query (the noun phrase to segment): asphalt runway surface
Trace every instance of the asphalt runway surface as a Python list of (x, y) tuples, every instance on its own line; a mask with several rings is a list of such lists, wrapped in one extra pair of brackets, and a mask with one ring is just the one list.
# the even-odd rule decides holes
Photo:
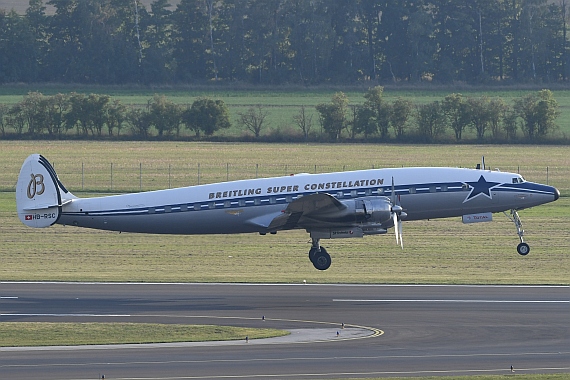
[(566, 286), (500, 286), (310, 285), (180, 284), (19, 283), (4, 282), (0, 284), (0, 321), (97, 322), (141, 322), (232, 325), (289, 329), (292, 333), (290, 337), (265, 340), (236, 341), (231, 343), (95, 346), (32, 348), (0, 348), (0, 377), (4, 379), (98, 379), (181, 379), (318, 379), (372, 377), (508, 374), (512, 365), (516, 374), (537, 373), (570, 373), (570, 288)]

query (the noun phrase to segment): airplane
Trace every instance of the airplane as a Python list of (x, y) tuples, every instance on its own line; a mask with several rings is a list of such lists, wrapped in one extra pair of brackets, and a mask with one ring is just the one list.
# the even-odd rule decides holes
[(279, 177), (241, 180), (154, 191), (89, 198), (78, 198), (67, 190), (46, 158), (39, 154), (32, 154), (23, 163), (16, 186), (17, 213), (21, 222), (27, 226), (41, 228), (57, 224), (113, 231), (156, 234), (226, 234), (245, 233), (274, 234), (282, 230), (305, 229), (312, 239), (308, 257), (317, 270), (327, 270), (331, 264), (331, 258), (326, 249), (319, 244), (321, 239), (349, 238), (386, 234), (390, 228), (394, 228), (396, 242), (403, 248), (402, 221), (456, 217), (462, 217), (464, 224), (492, 221), (492, 213), (504, 212), (515, 225), (520, 242), (517, 247), (519, 255), (528, 255), (530, 248), (523, 238), (524, 232), (518, 211), (557, 200), (560, 196), (559, 190), (551, 186), (527, 181), (519, 174), (486, 169), (484, 161), (476, 169), (443, 167), (389, 168), (315, 174), (304, 173)]

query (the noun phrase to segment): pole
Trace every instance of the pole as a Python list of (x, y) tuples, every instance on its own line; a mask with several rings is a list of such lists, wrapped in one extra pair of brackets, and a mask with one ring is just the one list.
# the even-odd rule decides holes
[(142, 191), (142, 163), (139, 163), (139, 190)]
[(113, 191), (113, 163), (110, 164), (111, 172), (111, 191)]
[(84, 191), (84, 164), (82, 161), (82, 191)]

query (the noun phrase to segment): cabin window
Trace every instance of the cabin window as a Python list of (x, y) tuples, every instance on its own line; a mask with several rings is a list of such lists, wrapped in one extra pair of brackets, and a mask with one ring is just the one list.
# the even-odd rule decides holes
[(259, 205), (261, 204), (261, 200), (259, 198), (255, 198), (254, 203), (254, 205)]
[(164, 208), (165, 213), (170, 213), (172, 210), (171, 206), (165, 206), (165, 210)]
[(465, 183), (463, 183), (462, 188), (464, 191), (468, 191), (469, 189), (469, 185)]
[(285, 199), (286, 201), (286, 203), (291, 203), (292, 201), (292, 197), (291, 195), (287, 195)]
[(224, 207), (227, 208), (231, 207), (231, 201), (227, 200), (225, 201), (224, 202)]
[(370, 189), (366, 189), (365, 191), (365, 195), (370, 196), (372, 194), (372, 190)]
[(441, 191), (443, 192), (447, 192), (448, 190), (448, 186), (446, 185), (442, 185), (441, 187)]
[(149, 208), (149, 214), (154, 214), (155, 212), (155, 208)]
[(379, 195), (383, 195), (384, 193), (384, 188), (378, 188), (377, 192)]
[(246, 205), (246, 201), (244, 199), (240, 199), (238, 203), (240, 207), (244, 207)]
[(351, 197), (356, 197), (357, 195), (357, 190), (352, 190), (350, 194), (351, 194)]
[(201, 205), (199, 204), (194, 204), (194, 205), (193, 207), (195, 211), (200, 211), (201, 209)]
[(429, 189), (430, 193), (435, 193), (436, 191), (436, 186), (430, 186)]
[(276, 204), (277, 202), (275, 197), (271, 197), (269, 198), (270, 204)]
[(341, 192), (337, 192), (337, 198), (343, 198), (344, 196), (344, 192), (340, 191)]
[(215, 202), (209, 202), (208, 206), (210, 210), (211, 209), (214, 209), (215, 207)]
[(181, 212), (182, 211), (187, 211), (188, 209), (188, 205), (186, 204), (182, 205), (180, 207)]
[(416, 192), (416, 188), (414, 187), (410, 187), (409, 189), (409, 193), (411, 194), (415, 194)]

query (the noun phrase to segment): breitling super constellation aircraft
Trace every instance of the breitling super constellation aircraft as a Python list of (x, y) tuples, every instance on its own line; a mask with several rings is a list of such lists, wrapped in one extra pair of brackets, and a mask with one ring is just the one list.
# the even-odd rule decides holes
[(39, 228), (58, 224), (124, 232), (163, 234), (223, 234), (246, 233), (274, 234), (281, 230), (304, 229), (309, 233), (312, 241), (308, 256), (316, 269), (325, 270), (331, 266), (331, 257), (320, 243), (320, 239), (349, 238), (388, 233), (388, 229), (394, 228), (396, 241), (403, 248), (402, 221), (462, 216), (464, 224), (491, 221), (492, 213), (503, 212), (514, 222), (520, 241), (516, 251), (524, 256), (531, 250), (523, 238), (524, 232), (517, 211), (557, 200), (561, 193), (554, 187), (526, 181), (520, 174), (486, 170), (484, 163), (477, 169), (432, 167), (377, 169), (319, 174), (300, 174), (271, 178), (242, 180), (155, 191), (90, 198), (78, 198), (67, 190), (46, 158), (35, 153), (26, 159), (20, 171), (16, 189), (17, 212), (20, 219), (27, 226)]

